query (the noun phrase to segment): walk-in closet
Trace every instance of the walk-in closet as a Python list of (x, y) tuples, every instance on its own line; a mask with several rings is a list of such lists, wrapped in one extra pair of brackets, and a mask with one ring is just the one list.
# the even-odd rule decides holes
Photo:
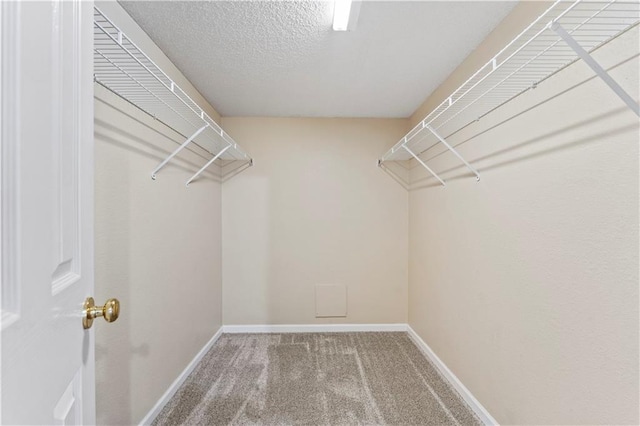
[(640, 3), (636, 0), (485, 1), (89, 1), (0, 2), (1, 188), (2, 363), (1, 424), (196, 425), (323, 425), (640, 424), (640, 108)]

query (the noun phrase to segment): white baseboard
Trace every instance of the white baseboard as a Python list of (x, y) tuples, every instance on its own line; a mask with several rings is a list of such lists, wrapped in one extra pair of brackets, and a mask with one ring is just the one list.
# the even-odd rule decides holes
[(485, 425), (498, 425), (498, 423), (491, 415), (454, 374), (435, 353), (409, 325), (407, 325), (407, 332), (409, 336), (413, 341), (421, 350), (424, 354), (436, 367), (445, 379), (451, 384), (470, 407)]
[(175, 380), (147, 414), (138, 425), (150, 425), (160, 412), (173, 396), (204, 356), (223, 333), (223, 327), (222, 326), (204, 346)]
[(291, 325), (227, 325), (223, 326), (224, 333), (234, 334), (239, 333), (301, 333), (324, 332), (378, 332), (401, 331), (407, 331), (407, 324), (401, 323), (395, 324), (313, 324)]

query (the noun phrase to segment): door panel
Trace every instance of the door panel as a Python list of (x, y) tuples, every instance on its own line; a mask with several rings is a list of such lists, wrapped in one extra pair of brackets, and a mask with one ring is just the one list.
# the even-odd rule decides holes
[(54, 242), (52, 284), (53, 293), (56, 294), (79, 280), (81, 276), (79, 253), (80, 246), (79, 241), (80, 232), (79, 197), (80, 186), (78, 165), (76, 160), (80, 154), (80, 136), (77, 132), (79, 117), (77, 108), (81, 105), (81, 92), (75, 90), (76, 82), (82, 73), (81, 64), (75, 60), (81, 48), (80, 25), (74, 25), (75, 4), (70, 2), (58, 2), (53, 5), (51, 96), (51, 105), (53, 116), (53, 132), (51, 136), (53, 153), (51, 182), (53, 195), (53, 234)]
[(74, 377), (72, 381), (65, 390), (61, 398), (56, 405), (54, 409), (54, 425), (74, 425), (82, 423), (82, 369), (80, 369)]
[[(2, 406), (1, 419), (3, 424), (90, 424), (95, 422), (93, 330), (83, 330), (81, 318), (83, 300), (93, 294), (93, 151), (92, 2), (75, 1), (2, 2), (1, 52), (2, 58), (2, 287), (3, 294), (2, 357)], [(4, 294), (12, 295), (5, 305)]]

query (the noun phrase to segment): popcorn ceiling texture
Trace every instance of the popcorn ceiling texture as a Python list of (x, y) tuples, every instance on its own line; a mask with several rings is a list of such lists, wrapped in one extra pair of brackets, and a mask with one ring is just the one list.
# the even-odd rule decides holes
[(244, 2), (230, 1), (162, 2), (129, 1), (120, 3), (222, 116), (391, 117), (408, 117), (510, 11), (516, 2), (363, 2), (355, 32), (332, 31), (333, 2), (301, 1), (297, 2), (279, 1)]
[(314, 333), (250, 335), (223, 335), (207, 354), (178, 391), (153, 422), (153, 426), (186, 424), (193, 425), (357, 425), (479, 425), (480, 421), (458, 395), (443, 379), (404, 332), (391, 333)]

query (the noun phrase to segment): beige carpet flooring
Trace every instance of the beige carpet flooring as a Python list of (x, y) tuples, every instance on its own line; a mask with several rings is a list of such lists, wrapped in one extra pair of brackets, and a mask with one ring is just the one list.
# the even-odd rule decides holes
[(468, 425), (480, 424), (479, 420), (456, 392), (445, 381), (404, 332), (376, 333), (229, 334), (222, 335), (155, 420), (154, 425)]

